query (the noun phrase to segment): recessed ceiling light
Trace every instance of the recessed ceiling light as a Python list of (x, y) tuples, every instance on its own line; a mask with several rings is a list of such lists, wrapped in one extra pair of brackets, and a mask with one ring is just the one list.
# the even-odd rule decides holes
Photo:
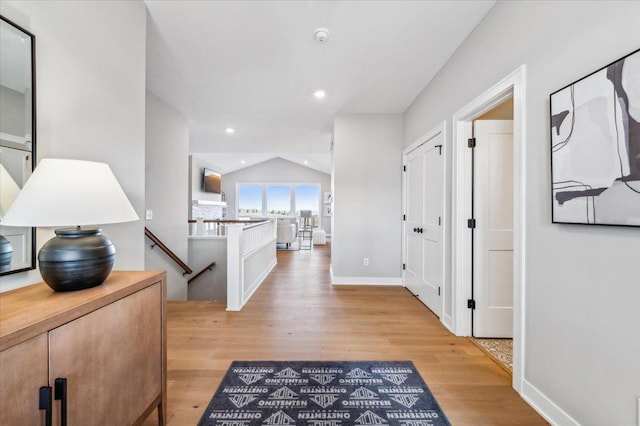
[(307, 165), (309, 163), (308, 160), (304, 160), (304, 164)]
[(233, 134), (235, 131), (235, 129), (229, 127), (225, 129), (225, 132), (228, 134)]
[(326, 96), (326, 92), (322, 90), (318, 90), (313, 93), (313, 94), (315, 98), (321, 99), (325, 97)]
[(242, 163), (240, 164), (244, 164), (247, 162), (244, 160), (239, 161)]

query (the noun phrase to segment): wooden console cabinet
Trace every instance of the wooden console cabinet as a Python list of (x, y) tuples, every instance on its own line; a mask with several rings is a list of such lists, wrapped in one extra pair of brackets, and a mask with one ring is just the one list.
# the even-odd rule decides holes
[(166, 420), (166, 273), (155, 271), (114, 271), (101, 286), (75, 292), (55, 293), (44, 282), (0, 294), (0, 425), (83, 425), (133, 425), (141, 423), (157, 408), (159, 424), (164, 425)]

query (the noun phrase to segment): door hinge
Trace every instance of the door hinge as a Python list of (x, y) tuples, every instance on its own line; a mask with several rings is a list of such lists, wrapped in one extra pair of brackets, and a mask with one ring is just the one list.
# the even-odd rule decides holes
[(403, 221), (406, 221), (406, 215), (407, 214), (403, 215)]
[(441, 287), (438, 287), (438, 296), (442, 295), (441, 294)]
[(477, 228), (476, 227), (476, 220), (472, 218), (473, 219), (468, 219), (468, 228), (473, 229)]
[(439, 155), (442, 155), (442, 149), (443, 145), (435, 145), (435, 147), (439, 149)]
[(404, 270), (406, 270), (406, 265), (407, 264), (403, 263), (402, 268)]
[(476, 147), (476, 138), (469, 138), (468, 141), (468, 146), (469, 148), (473, 148)]
[(468, 299), (467, 304), (468, 309), (476, 309), (476, 305), (475, 300), (471, 299)]
[(403, 172), (406, 172), (406, 165), (404, 165), (403, 168)]

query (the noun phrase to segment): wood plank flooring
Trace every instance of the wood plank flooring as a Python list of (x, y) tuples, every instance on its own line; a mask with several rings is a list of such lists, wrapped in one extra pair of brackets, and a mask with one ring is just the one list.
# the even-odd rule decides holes
[[(329, 245), (316, 247), (311, 251), (278, 251), (278, 265), (241, 312), (226, 312), (224, 302), (168, 302), (168, 425), (196, 425), (232, 360), (412, 360), (453, 425), (539, 425), (548, 424), (511, 389), (511, 378), (493, 361), (466, 338), (454, 336), (442, 326), (436, 316), (402, 287), (380, 286), (331, 286), (329, 276)], [(144, 425), (158, 424), (153, 413)]]

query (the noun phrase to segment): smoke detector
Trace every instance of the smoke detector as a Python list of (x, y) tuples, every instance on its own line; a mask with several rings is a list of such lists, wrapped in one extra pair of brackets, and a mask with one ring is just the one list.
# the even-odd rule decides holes
[(326, 42), (329, 36), (329, 32), (327, 29), (323, 28), (319, 28), (314, 32), (314, 37), (317, 42), (322, 43)]

